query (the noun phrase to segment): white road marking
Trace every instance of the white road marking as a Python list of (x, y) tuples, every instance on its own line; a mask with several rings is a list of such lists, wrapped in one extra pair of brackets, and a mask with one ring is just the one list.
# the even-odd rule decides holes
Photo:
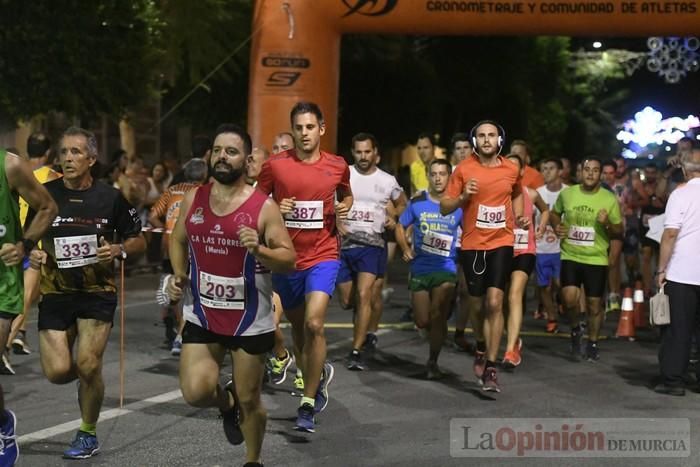
[[(182, 397), (181, 391), (179, 389), (161, 394), (139, 401), (128, 404), (122, 409), (117, 408), (108, 410), (101, 412), (99, 418), (100, 422), (111, 419), (141, 410), (147, 407), (171, 401)], [(28, 443), (50, 438), (58, 435), (77, 430), (81, 424), (81, 419), (77, 419), (71, 421), (26, 434), (19, 437), (17, 441), (21, 444)]]

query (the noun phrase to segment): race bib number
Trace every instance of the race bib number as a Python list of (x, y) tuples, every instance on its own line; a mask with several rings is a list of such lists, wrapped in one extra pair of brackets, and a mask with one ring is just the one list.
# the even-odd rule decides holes
[(505, 206), (495, 206), (497, 207), (485, 206), (480, 204), (478, 208), (476, 223), (476, 226), (480, 228), (491, 229), (500, 229), (506, 227), (506, 210)]
[(97, 257), (97, 250), (98, 246), (97, 239), (97, 235), (83, 235), (79, 236), (60, 237), (54, 238), (54, 248), (57, 265), (59, 269), (79, 267), (98, 262)]
[(245, 307), (245, 281), (243, 277), (228, 277), (215, 275), (204, 272), (200, 272), (199, 279), (199, 294), (201, 304), (208, 307), (226, 310), (243, 310)]
[(365, 202), (354, 202), (346, 220), (348, 224), (353, 230), (372, 231), (375, 219), (374, 204)]
[(521, 229), (515, 229), (514, 232), (515, 239), (514, 244), (514, 250), (526, 250), (528, 247), (529, 231)]
[(595, 235), (595, 231), (593, 227), (585, 227), (581, 226), (571, 225), (568, 232), (567, 239), (568, 243), (574, 245), (586, 247), (591, 247), (594, 245)]
[(428, 231), (424, 234), (421, 249), (421, 250), (431, 254), (447, 257), (451, 255), (452, 244), (454, 239), (451, 235)]
[(295, 201), (293, 211), (285, 215), (285, 224), (287, 228), (308, 229), (321, 229), (323, 226), (323, 201)]

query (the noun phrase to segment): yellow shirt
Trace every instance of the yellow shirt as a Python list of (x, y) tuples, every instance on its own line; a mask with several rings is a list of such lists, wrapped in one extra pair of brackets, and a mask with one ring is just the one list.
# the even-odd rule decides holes
[(429, 184), (425, 164), (419, 159), (410, 164), (410, 176), (412, 192), (412, 195), (421, 191), (428, 190)]
[[(35, 169), (33, 173), (36, 179), (42, 184), (46, 183), (51, 175), (58, 176), (59, 178), (63, 175), (55, 171), (48, 166), (42, 166), (42, 167)], [(27, 203), (24, 199), (20, 197), (19, 199), (20, 217), (20, 221), (22, 226), (24, 226), (28, 212), (29, 207)]]

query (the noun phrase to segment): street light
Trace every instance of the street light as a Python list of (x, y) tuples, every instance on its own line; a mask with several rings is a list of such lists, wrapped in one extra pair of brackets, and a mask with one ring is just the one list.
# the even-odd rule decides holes
[(598, 41), (594, 41), (592, 45), (594, 49), (600, 49), (602, 46), (602, 42)]

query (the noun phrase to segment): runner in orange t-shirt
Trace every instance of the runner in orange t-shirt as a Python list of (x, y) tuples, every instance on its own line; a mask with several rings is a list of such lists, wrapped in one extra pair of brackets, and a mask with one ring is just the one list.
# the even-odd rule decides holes
[(530, 148), (526, 141), (517, 139), (512, 142), (510, 148), (510, 153), (517, 155), (524, 164), (524, 172), (522, 176), (522, 185), (535, 190), (545, 184), (543, 175), (537, 170), (530, 166), (531, 161), (530, 152)]
[(485, 342), (478, 342), (474, 370), (485, 391), (500, 392), (495, 364), (503, 332), (503, 299), (506, 280), (510, 272), (513, 254), (514, 230), (515, 222), (522, 229), (529, 229), (529, 220), (523, 215), (524, 207), (518, 166), (498, 155), (503, 147), (504, 131), (497, 123), (487, 120), (477, 123), (471, 132), (475, 153), (460, 163), (452, 174), (445, 196), (441, 201), (441, 213), (445, 215), (461, 207), (463, 211), (461, 250), (460, 258), (472, 300), (480, 305), (486, 295), (485, 312), (483, 327)]

